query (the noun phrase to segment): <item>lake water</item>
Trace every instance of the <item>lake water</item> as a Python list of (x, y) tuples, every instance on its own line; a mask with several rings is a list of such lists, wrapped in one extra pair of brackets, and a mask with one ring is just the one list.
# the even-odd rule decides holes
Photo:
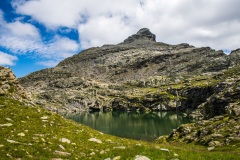
[(126, 138), (146, 140), (151, 141), (162, 135), (166, 135), (171, 133), (173, 129), (175, 129), (182, 124), (188, 123), (191, 121), (187, 118), (180, 115), (182, 114), (177, 114), (174, 112), (148, 112), (150, 113), (142, 112), (94, 112), (92, 113), (84, 112), (74, 115), (67, 115), (66, 118), (68, 118), (102, 132), (108, 134)]

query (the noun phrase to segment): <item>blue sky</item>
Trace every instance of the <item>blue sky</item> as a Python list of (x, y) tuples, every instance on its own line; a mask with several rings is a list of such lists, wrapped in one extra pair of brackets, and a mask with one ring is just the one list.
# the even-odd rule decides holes
[(226, 52), (240, 48), (240, 11), (238, 8), (240, 5), (240, 0), (197, 0), (173, 0), (169, 1), (165, 0), (100, 0), (102, 1), (94, 0), (0, 0), (0, 65), (11, 67), (18, 78), (38, 70), (45, 68), (53, 67), (58, 64), (61, 60), (78, 53), (86, 48), (100, 46), (104, 44), (116, 44), (121, 42), (129, 36), (137, 32), (140, 28), (147, 27), (156, 35), (158, 41), (171, 44), (188, 43), (197, 47), (208, 46), (217, 50), (223, 50)]

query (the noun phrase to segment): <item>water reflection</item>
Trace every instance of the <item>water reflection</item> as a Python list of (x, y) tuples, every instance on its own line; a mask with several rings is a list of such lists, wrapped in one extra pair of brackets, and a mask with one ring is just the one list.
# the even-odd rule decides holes
[(171, 133), (172, 129), (176, 128), (182, 124), (191, 122), (190, 120), (178, 114), (171, 112), (152, 112), (148, 113), (144, 112), (105, 112), (107, 113), (101, 112), (96, 112), (90, 113), (85, 112), (75, 115), (69, 115), (65, 117), (73, 120), (91, 127), (92, 128), (101, 131), (101, 132), (121, 137), (136, 139), (148, 140), (152, 140), (162, 135), (166, 135)]

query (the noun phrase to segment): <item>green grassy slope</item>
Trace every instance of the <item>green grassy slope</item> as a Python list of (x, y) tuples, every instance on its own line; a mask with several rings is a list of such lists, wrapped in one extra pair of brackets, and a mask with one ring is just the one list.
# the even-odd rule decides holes
[[(135, 159), (137, 155), (145, 156), (153, 160), (162, 159), (194, 159), (198, 160), (211, 159), (239, 159), (240, 155), (239, 146), (232, 147), (217, 148), (212, 151), (208, 151), (206, 147), (198, 146), (191, 144), (183, 144), (179, 143), (171, 144), (158, 144), (132, 140), (120, 138), (104, 134), (85, 126), (63, 118), (59, 115), (48, 111), (40, 107), (27, 106), (19, 101), (13, 100), (4, 96), (0, 96), (0, 159), (50, 159), (54, 160), (61, 159), (86, 159), (103, 160), (108, 158), (113, 159)], [(89, 140), (94, 137), (97, 142)]]

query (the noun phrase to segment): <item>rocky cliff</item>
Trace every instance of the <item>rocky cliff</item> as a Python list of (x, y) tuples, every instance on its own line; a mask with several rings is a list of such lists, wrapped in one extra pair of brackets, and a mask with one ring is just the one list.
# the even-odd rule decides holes
[(24, 89), (19, 83), (17, 79), (14, 74), (10, 68), (7, 68), (0, 66), (0, 96), (9, 96), (15, 99), (28, 99), (29, 97), (25, 90)]
[[(208, 98), (219, 93), (229, 85), (225, 81), (225, 71), (238, 65), (240, 61), (240, 54), (239, 50), (235, 50), (229, 55), (224, 54), (223, 51), (216, 51), (208, 47), (197, 48), (188, 44), (171, 45), (155, 41), (155, 35), (151, 33), (149, 29), (144, 28), (117, 45), (105, 45), (101, 47), (90, 48), (62, 61), (54, 68), (47, 69), (32, 73), (25, 77), (20, 79), (20, 83), (37, 99), (36, 102), (43, 105), (50, 110), (73, 111), (78, 111), (82, 109), (107, 110), (144, 110), (148, 109), (153, 110), (181, 110), (186, 111), (193, 116), (198, 116), (203, 117), (205, 116), (194, 111), (206, 102)], [(229, 102), (223, 104), (227, 106)], [(221, 110), (219, 114), (225, 112)]]

